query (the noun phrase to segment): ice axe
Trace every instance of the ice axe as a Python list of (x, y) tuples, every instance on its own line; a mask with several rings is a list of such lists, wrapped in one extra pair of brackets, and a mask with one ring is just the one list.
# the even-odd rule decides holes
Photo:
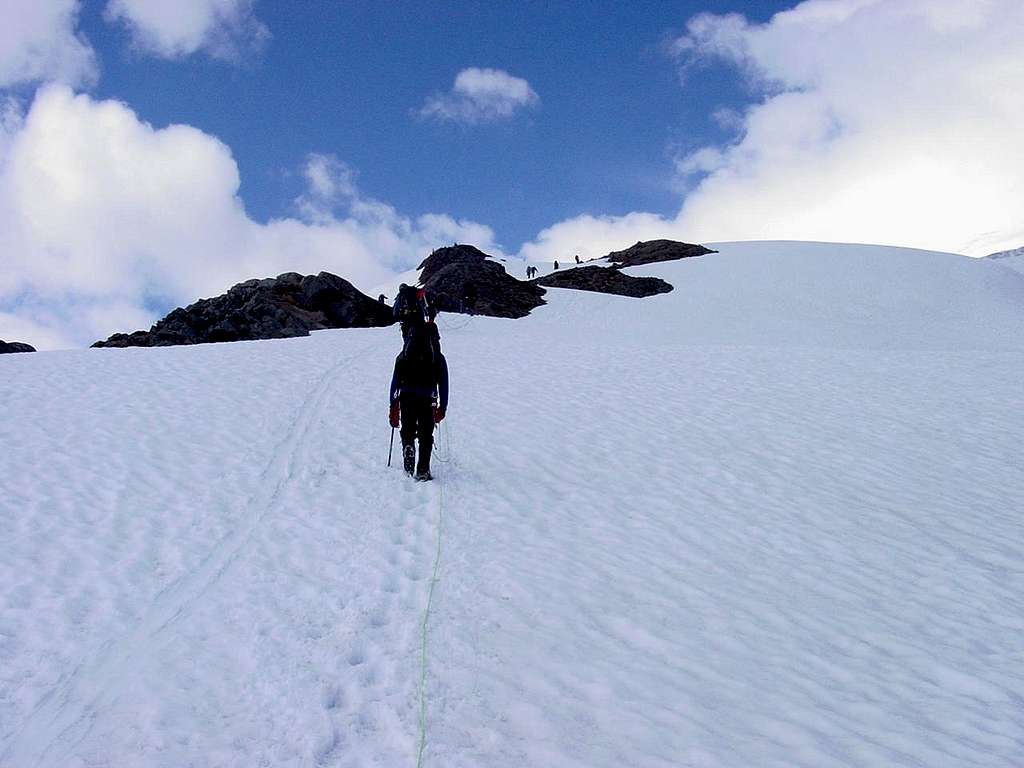
[(392, 427), (391, 438), (389, 449), (389, 453), (387, 465), (389, 467), (391, 466), (393, 449), (393, 438), (394, 440), (395, 427)]

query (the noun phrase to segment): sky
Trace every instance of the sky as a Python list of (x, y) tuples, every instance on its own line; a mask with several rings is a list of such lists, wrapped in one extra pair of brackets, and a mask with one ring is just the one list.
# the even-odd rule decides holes
[(466, 241), (500, 257), (539, 261), (598, 256), (645, 238), (667, 237), (692, 242), (781, 239), (879, 243), (980, 255), (1024, 244), (1024, 47), (1024, 4), (1016, 0), (737, 0), (662, 2), (273, 2), (262, 0), (0, 0), (0, 339), (26, 341), (42, 349), (84, 346), (111, 333), (145, 328), (173, 307), (222, 292), (238, 281), (290, 271), (333, 271), (368, 291), (413, 267), (437, 245)]

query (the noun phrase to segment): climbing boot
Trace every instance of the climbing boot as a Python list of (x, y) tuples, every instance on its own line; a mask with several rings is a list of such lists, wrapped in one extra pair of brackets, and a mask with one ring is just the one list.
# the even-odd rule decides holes
[(432, 449), (432, 442), (421, 441), (418, 464), (416, 470), (415, 479), (423, 481), (431, 480), (432, 476), (430, 470), (430, 461)]

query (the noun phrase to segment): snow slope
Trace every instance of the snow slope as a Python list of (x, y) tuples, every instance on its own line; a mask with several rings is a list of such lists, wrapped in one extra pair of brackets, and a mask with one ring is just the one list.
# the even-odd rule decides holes
[(386, 390), (399, 333), (394, 329), (327, 331), (302, 339), (178, 348), (58, 352), (0, 358), (0, 531), (0, 766), (401, 766), (443, 766), (1018, 766), (1024, 763), (1024, 395), (1024, 278), (992, 262), (899, 249), (790, 243), (719, 244), (721, 254), (630, 270), (669, 279), (673, 293), (642, 300), (552, 289), (549, 304), (520, 321), (441, 315), (440, 324), (453, 379), (451, 413), (440, 433), (435, 484), (414, 484), (387, 467)]
[(1024, 247), (1019, 248), (990, 255), (987, 258), (995, 261), (1001, 265), (1022, 273), (1024, 273)]

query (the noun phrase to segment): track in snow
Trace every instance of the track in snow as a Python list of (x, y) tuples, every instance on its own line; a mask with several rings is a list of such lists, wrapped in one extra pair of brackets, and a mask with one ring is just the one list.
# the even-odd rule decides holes
[(332, 383), (331, 376), (353, 360), (346, 359), (326, 371), (306, 398), (285, 438), (274, 452), (262, 474), (257, 494), (245, 505), (254, 511), (245, 525), (225, 537), (212, 548), (199, 568), (168, 586), (157, 595), (146, 614), (130, 635), (105, 647), (97, 657), (84, 660), (61, 685), (41, 702), (4, 753), (4, 762), (14, 765), (34, 766), (44, 762), (56, 764), (65, 758), (88, 735), (99, 703), (116, 695), (121, 687), (130, 682), (136, 661), (159, 634), (188, 614), (192, 606), (218, 581), (239, 556), (266, 515), (274, 510), (283, 489), (294, 478), (296, 461)]

